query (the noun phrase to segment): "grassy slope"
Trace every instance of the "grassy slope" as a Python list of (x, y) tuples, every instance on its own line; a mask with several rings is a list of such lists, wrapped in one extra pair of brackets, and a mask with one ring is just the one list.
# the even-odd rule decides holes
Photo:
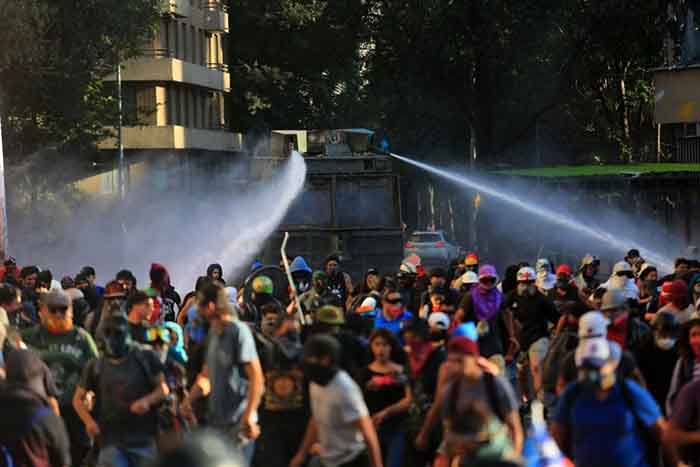
[(595, 176), (633, 174), (669, 173), (690, 172), (700, 172), (700, 164), (666, 163), (647, 163), (646, 164), (616, 165), (563, 166), (527, 169), (521, 169), (500, 171), (496, 173), (508, 175), (536, 177), (562, 177)]

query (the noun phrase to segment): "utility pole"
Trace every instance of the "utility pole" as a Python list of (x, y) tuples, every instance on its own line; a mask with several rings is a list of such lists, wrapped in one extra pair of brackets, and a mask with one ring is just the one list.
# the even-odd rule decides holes
[(117, 65), (117, 83), (118, 105), (118, 126), (117, 130), (118, 160), (118, 187), (120, 200), (124, 200), (126, 193), (126, 175), (123, 142), (122, 128), (123, 124), (123, 113), (122, 90), (121, 61), (118, 56)]
[(6, 208), (6, 194), (5, 183), (4, 160), (2, 137), (2, 122), (0, 117), (0, 256), (3, 260), (7, 257), (8, 243), (7, 215)]

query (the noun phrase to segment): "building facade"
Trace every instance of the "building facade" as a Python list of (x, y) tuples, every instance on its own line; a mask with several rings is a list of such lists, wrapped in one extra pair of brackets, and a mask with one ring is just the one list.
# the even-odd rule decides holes
[[(229, 131), (230, 125), (226, 113), (226, 100), (231, 88), (230, 76), (226, 60), (227, 52), (228, 14), (227, 7), (219, 0), (170, 0), (165, 7), (157, 33), (152, 42), (145, 47), (142, 55), (122, 64), (123, 142), (125, 150), (195, 150), (233, 152), (240, 150), (241, 136)], [(100, 149), (115, 150), (117, 142), (115, 138), (109, 138), (100, 143)], [(107, 78), (115, 82), (116, 74)]]

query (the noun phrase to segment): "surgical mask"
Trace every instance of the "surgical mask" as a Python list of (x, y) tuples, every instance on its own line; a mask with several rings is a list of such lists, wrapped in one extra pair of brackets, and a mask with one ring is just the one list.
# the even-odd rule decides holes
[(673, 338), (656, 336), (655, 339), (656, 344), (659, 349), (667, 351), (672, 349), (675, 345), (677, 340)]
[(109, 333), (105, 340), (105, 354), (111, 358), (122, 358), (126, 356), (129, 350), (130, 344), (130, 339), (129, 334), (125, 331), (116, 331)]
[(327, 366), (317, 363), (303, 362), (303, 371), (306, 377), (312, 382), (322, 386), (327, 386), (332, 381), (338, 370), (335, 366)]

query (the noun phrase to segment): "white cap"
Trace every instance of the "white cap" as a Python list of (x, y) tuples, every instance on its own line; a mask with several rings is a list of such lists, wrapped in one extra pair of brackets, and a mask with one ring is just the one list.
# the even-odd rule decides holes
[(430, 315), (428, 319), (428, 323), (431, 328), (434, 327), (443, 330), (447, 330), (450, 325), (450, 320), (449, 316), (445, 313), (441, 312), (435, 312)]
[(603, 314), (598, 311), (591, 311), (582, 315), (579, 320), (578, 329), (578, 335), (580, 339), (599, 338), (607, 336), (607, 328), (610, 322)]
[(621, 261), (621, 262), (616, 263), (613, 268), (613, 275), (614, 275), (620, 272), (632, 272), (632, 268), (631, 268), (630, 264), (625, 261)]
[(575, 363), (577, 367), (581, 367), (585, 361), (595, 366), (602, 367), (609, 359), (611, 355), (611, 351), (610, 346), (606, 338), (593, 338), (582, 340), (577, 347), (575, 353)]
[(375, 298), (371, 297), (366, 297), (362, 302), (360, 306), (356, 309), (357, 313), (363, 313), (370, 312), (375, 310), (377, 306), (377, 302)]
[(466, 271), (461, 277), (462, 284), (474, 284), (478, 283), (478, 277), (476, 273), (472, 271)]

